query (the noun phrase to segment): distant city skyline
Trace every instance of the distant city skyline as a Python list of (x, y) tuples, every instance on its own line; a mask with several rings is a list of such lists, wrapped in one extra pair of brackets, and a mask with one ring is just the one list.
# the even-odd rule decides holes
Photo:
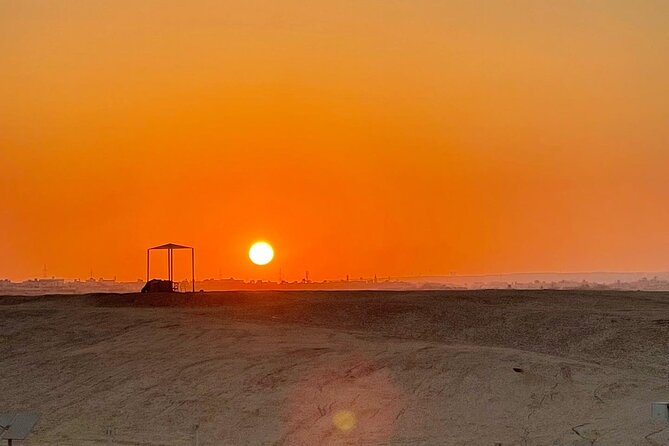
[[(475, 283), (527, 283), (539, 281), (548, 283), (566, 281), (575, 282), (586, 281), (596, 283), (610, 284), (618, 282), (633, 282), (641, 280), (656, 280), (669, 281), (669, 271), (652, 271), (618, 272), (592, 271), (594, 272), (529, 272), (475, 275), (460, 275), (453, 273), (446, 275), (420, 276), (389, 276), (381, 275), (352, 277), (354, 276), (322, 278), (313, 281), (310, 275), (304, 274), (302, 278), (288, 279), (282, 276), (275, 279), (260, 279), (218, 275), (214, 277), (197, 277), (196, 282), (211, 282), (268, 283), (296, 283), (361, 282), (375, 283), (388, 282), (403, 282), (415, 284), (422, 284), (429, 283), (436, 284), (467, 285)], [(0, 281), (8, 281), (15, 283), (42, 281), (46, 283), (50, 281), (89, 283), (144, 283), (145, 278), (140, 278), (117, 281), (117, 276), (103, 277), (90, 276), (86, 277), (66, 277), (51, 275), (43, 275), (24, 279), (16, 280), (0, 277)], [(184, 276), (179, 276), (175, 274), (175, 282), (189, 282), (191, 278)], [(167, 275), (151, 274), (152, 278), (166, 279)]]
[[(669, 291), (669, 273), (657, 273), (653, 274), (633, 273), (624, 275), (608, 273), (591, 273), (584, 275), (563, 274), (555, 276), (525, 275), (425, 278), (363, 278), (315, 281), (305, 278), (300, 281), (278, 281), (246, 280), (231, 278), (207, 278), (196, 281), (195, 287), (196, 291), (229, 291), (262, 290), (296, 291), (303, 290), (325, 291), (364, 290), (395, 291), (422, 290), (426, 291), (445, 290), (512, 289), (521, 290), (626, 290), (649, 291)], [(68, 280), (61, 278), (38, 278), (17, 282), (0, 279), (0, 295), (82, 294), (95, 293), (131, 293), (140, 291), (145, 284), (144, 280), (128, 281), (116, 281), (116, 279), (81, 279)], [(176, 289), (183, 291), (190, 291), (193, 284), (186, 280), (176, 282)]]

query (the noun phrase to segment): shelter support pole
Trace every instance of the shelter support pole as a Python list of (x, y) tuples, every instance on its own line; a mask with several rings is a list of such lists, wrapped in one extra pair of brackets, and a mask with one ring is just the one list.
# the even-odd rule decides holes
[(192, 291), (194, 294), (195, 290), (195, 272), (194, 264), (195, 260), (194, 253), (194, 248), (191, 248), (192, 262)]
[(149, 282), (150, 272), (150, 249), (147, 249), (147, 275), (146, 279), (147, 283)]

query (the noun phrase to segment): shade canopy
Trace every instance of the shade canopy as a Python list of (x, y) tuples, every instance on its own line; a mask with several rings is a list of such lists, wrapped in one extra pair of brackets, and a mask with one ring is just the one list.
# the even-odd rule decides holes
[(169, 243), (147, 249), (147, 284), (150, 280), (150, 252), (153, 250), (167, 250), (167, 263), (168, 279), (174, 287), (174, 261), (173, 263), (174, 255), (173, 250), (186, 249), (191, 250), (192, 285), (192, 291), (195, 292), (195, 263), (194, 248), (188, 246)]

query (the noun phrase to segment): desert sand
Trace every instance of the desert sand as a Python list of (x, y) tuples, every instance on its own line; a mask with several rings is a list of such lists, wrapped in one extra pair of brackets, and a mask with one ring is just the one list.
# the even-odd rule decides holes
[(669, 445), (669, 423), (650, 419), (650, 403), (669, 400), (669, 292), (507, 291), (435, 292), (283, 292), (199, 293), (187, 295), (116, 295), (0, 297), (0, 412), (36, 411), (42, 414), (35, 433), (22, 445), (193, 445), (196, 425), (199, 445), (495, 445)]

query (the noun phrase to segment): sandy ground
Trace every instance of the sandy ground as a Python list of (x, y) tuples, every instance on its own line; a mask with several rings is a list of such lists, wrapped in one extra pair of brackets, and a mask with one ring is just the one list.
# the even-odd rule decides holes
[(0, 412), (31, 410), (43, 415), (31, 440), (14, 444), (45, 445), (193, 445), (196, 423), (200, 445), (495, 445), (669, 445), (669, 423), (650, 419), (650, 402), (669, 400), (669, 293), (517, 291), (480, 291), (472, 292), (302, 292), (214, 293), (172, 296), (113, 295), (25, 298), (0, 296)]

